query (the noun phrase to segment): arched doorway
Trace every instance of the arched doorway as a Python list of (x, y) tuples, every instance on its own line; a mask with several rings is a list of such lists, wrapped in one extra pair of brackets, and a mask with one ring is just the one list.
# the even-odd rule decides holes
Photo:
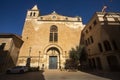
[(47, 53), (49, 56), (49, 69), (57, 69), (58, 67), (58, 63), (60, 54), (60, 50), (59, 52), (58, 48), (54, 47), (50, 47), (47, 51)]
[(46, 58), (46, 68), (49, 69), (59, 69), (61, 65), (61, 59), (62, 49), (57, 45), (51, 44), (53, 45), (49, 45), (45, 48), (44, 52), (45, 50)]

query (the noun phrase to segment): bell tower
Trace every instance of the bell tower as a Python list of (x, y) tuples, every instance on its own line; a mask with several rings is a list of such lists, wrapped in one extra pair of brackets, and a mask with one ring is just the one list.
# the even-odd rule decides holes
[(29, 19), (37, 18), (39, 15), (39, 10), (36, 4), (32, 9), (28, 10), (26, 18)]

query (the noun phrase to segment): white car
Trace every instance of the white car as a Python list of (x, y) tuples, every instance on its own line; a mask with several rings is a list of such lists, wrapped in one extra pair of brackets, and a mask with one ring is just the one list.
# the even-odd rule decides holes
[(6, 72), (7, 73), (23, 73), (28, 71), (28, 67), (24, 66), (14, 66), (16, 67), (8, 68)]

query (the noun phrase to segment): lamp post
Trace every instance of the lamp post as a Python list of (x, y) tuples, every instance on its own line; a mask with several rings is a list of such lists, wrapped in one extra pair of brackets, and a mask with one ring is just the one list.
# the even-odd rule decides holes
[(40, 60), (40, 55), (41, 51), (39, 51), (39, 55), (38, 66), (39, 68)]
[(59, 54), (59, 68), (61, 71), (61, 64), (60, 53)]
[(32, 47), (29, 47), (29, 57), (30, 59), (30, 55)]

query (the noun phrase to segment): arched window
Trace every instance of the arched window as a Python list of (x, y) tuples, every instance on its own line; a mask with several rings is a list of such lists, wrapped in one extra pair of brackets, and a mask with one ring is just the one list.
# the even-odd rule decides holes
[(109, 41), (106, 40), (103, 42), (105, 50), (107, 51), (112, 50), (111, 46), (109, 42)]
[(103, 52), (102, 44), (100, 43), (98, 43), (98, 47), (100, 52)]
[(49, 41), (52, 42), (57, 42), (58, 40), (58, 30), (57, 26), (53, 25), (50, 27), (50, 32)]
[(34, 16), (37, 14), (34, 12), (33, 15)]
[(116, 50), (118, 49), (118, 48), (117, 44), (115, 40), (112, 40), (112, 45), (115, 51)]
[(32, 12), (30, 12), (30, 16), (32, 16)]
[(33, 16), (37, 15), (36, 14), (35, 12), (33, 13), (34, 12), (30, 12), (30, 17)]

